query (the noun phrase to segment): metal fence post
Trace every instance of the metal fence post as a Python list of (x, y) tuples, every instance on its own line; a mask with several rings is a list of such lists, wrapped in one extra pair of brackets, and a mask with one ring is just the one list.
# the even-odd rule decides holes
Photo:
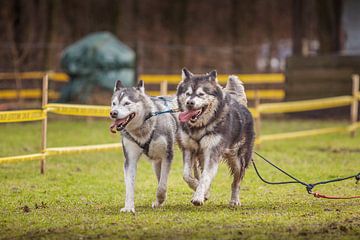
[(48, 73), (46, 73), (43, 78), (42, 93), (42, 111), (44, 111), (44, 118), (42, 121), (42, 133), (41, 148), (41, 152), (43, 155), (43, 156), (40, 162), (40, 170), (41, 174), (45, 174), (45, 170), (46, 156), (45, 156), (47, 144), (47, 113), (46, 106), (48, 103)]
[[(352, 74), (352, 98), (353, 96), (351, 107), (351, 125), (355, 124), (357, 122), (358, 116), (358, 106), (359, 83), (359, 76), (358, 74), (354, 74), (353, 76)], [(351, 137), (354, 137), (355, 135), (356, 129), (354, 128), (352, 128), (350, 132)]]

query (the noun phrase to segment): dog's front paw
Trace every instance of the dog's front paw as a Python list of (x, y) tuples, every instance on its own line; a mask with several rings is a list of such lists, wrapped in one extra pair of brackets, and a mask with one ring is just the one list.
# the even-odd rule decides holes
[(204, 198), (196, 198), (194, 197), (191, 201), (193, 205), (198, 206), (202, 206), (204, 203)]
[(165, 202), (160, 203), (157, 201), (156, 201), (152, 203), (152, 207), (153, 209), (158, 208), (164, 205), (162, 204)]
[(121, 209), (120, 212), (124, 212), (125, 213), (129, 212), (135, 214), (135, 208), (131, 207), (133, 208), (129, 207), (131, 208), (127, 207), (125, 207)]
[(229, 204), (232, 208), (233, 207), (241, 206), (241, 202), (238, 200), (230, 200)]

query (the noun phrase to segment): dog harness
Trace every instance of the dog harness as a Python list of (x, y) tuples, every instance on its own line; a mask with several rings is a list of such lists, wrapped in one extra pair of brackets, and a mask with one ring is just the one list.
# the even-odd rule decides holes
[(121, 134), (125, 137), (131, 141), (135, 143), (141, 148), (142, 148), (145, 154), (147, 155), (149, 151), (149, 146), (153, 137), (154, 133), (154, 131), (153, 129), (150, 135), (149, 140), (143, 144), (139, 143), (132, 135), (131, 137), (131, 134), (124, 129), (124, 130), (121, 131)]

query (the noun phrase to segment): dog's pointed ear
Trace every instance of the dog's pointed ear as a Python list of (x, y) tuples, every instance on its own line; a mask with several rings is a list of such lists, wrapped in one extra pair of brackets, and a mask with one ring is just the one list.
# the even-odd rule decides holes
[(188, 69), (184, 68), (182, 70), (182, 80), (188, 79), (192, 77), (193, 75)]
[(143, 93), (145, 93), (144, 82), (143, 80), (139, 80), (137, 85), (136, 88), (138, 90), (142, 92)]
[(216, 70), (212, 70), (212, 71), (208, 73), (208, 75), (210, 78), (210, 80), (215, 81), (216, 81), (217, 77), (217, 71)]
[(122, 84), (121, 80), (117, 80), (114, 87), (114, 92), (119, 90), (123, 87)]

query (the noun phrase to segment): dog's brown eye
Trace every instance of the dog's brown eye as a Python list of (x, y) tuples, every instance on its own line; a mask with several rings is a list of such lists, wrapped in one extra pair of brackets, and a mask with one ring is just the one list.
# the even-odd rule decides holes
[(116, 105), (115, 102), (112, 102), (112, 106), (115, 106)]
[(125, 102), (124, 105), (125, 106), (129, 105), (131, 103), (129, 102)]
[(205, 94), (201, 92), (202, 93), (197, 94), (201, 97), (205, 95)]
[(185, 96), (189, 96), (192, 95), (188, 92), (184, 93), (187, 95)]

